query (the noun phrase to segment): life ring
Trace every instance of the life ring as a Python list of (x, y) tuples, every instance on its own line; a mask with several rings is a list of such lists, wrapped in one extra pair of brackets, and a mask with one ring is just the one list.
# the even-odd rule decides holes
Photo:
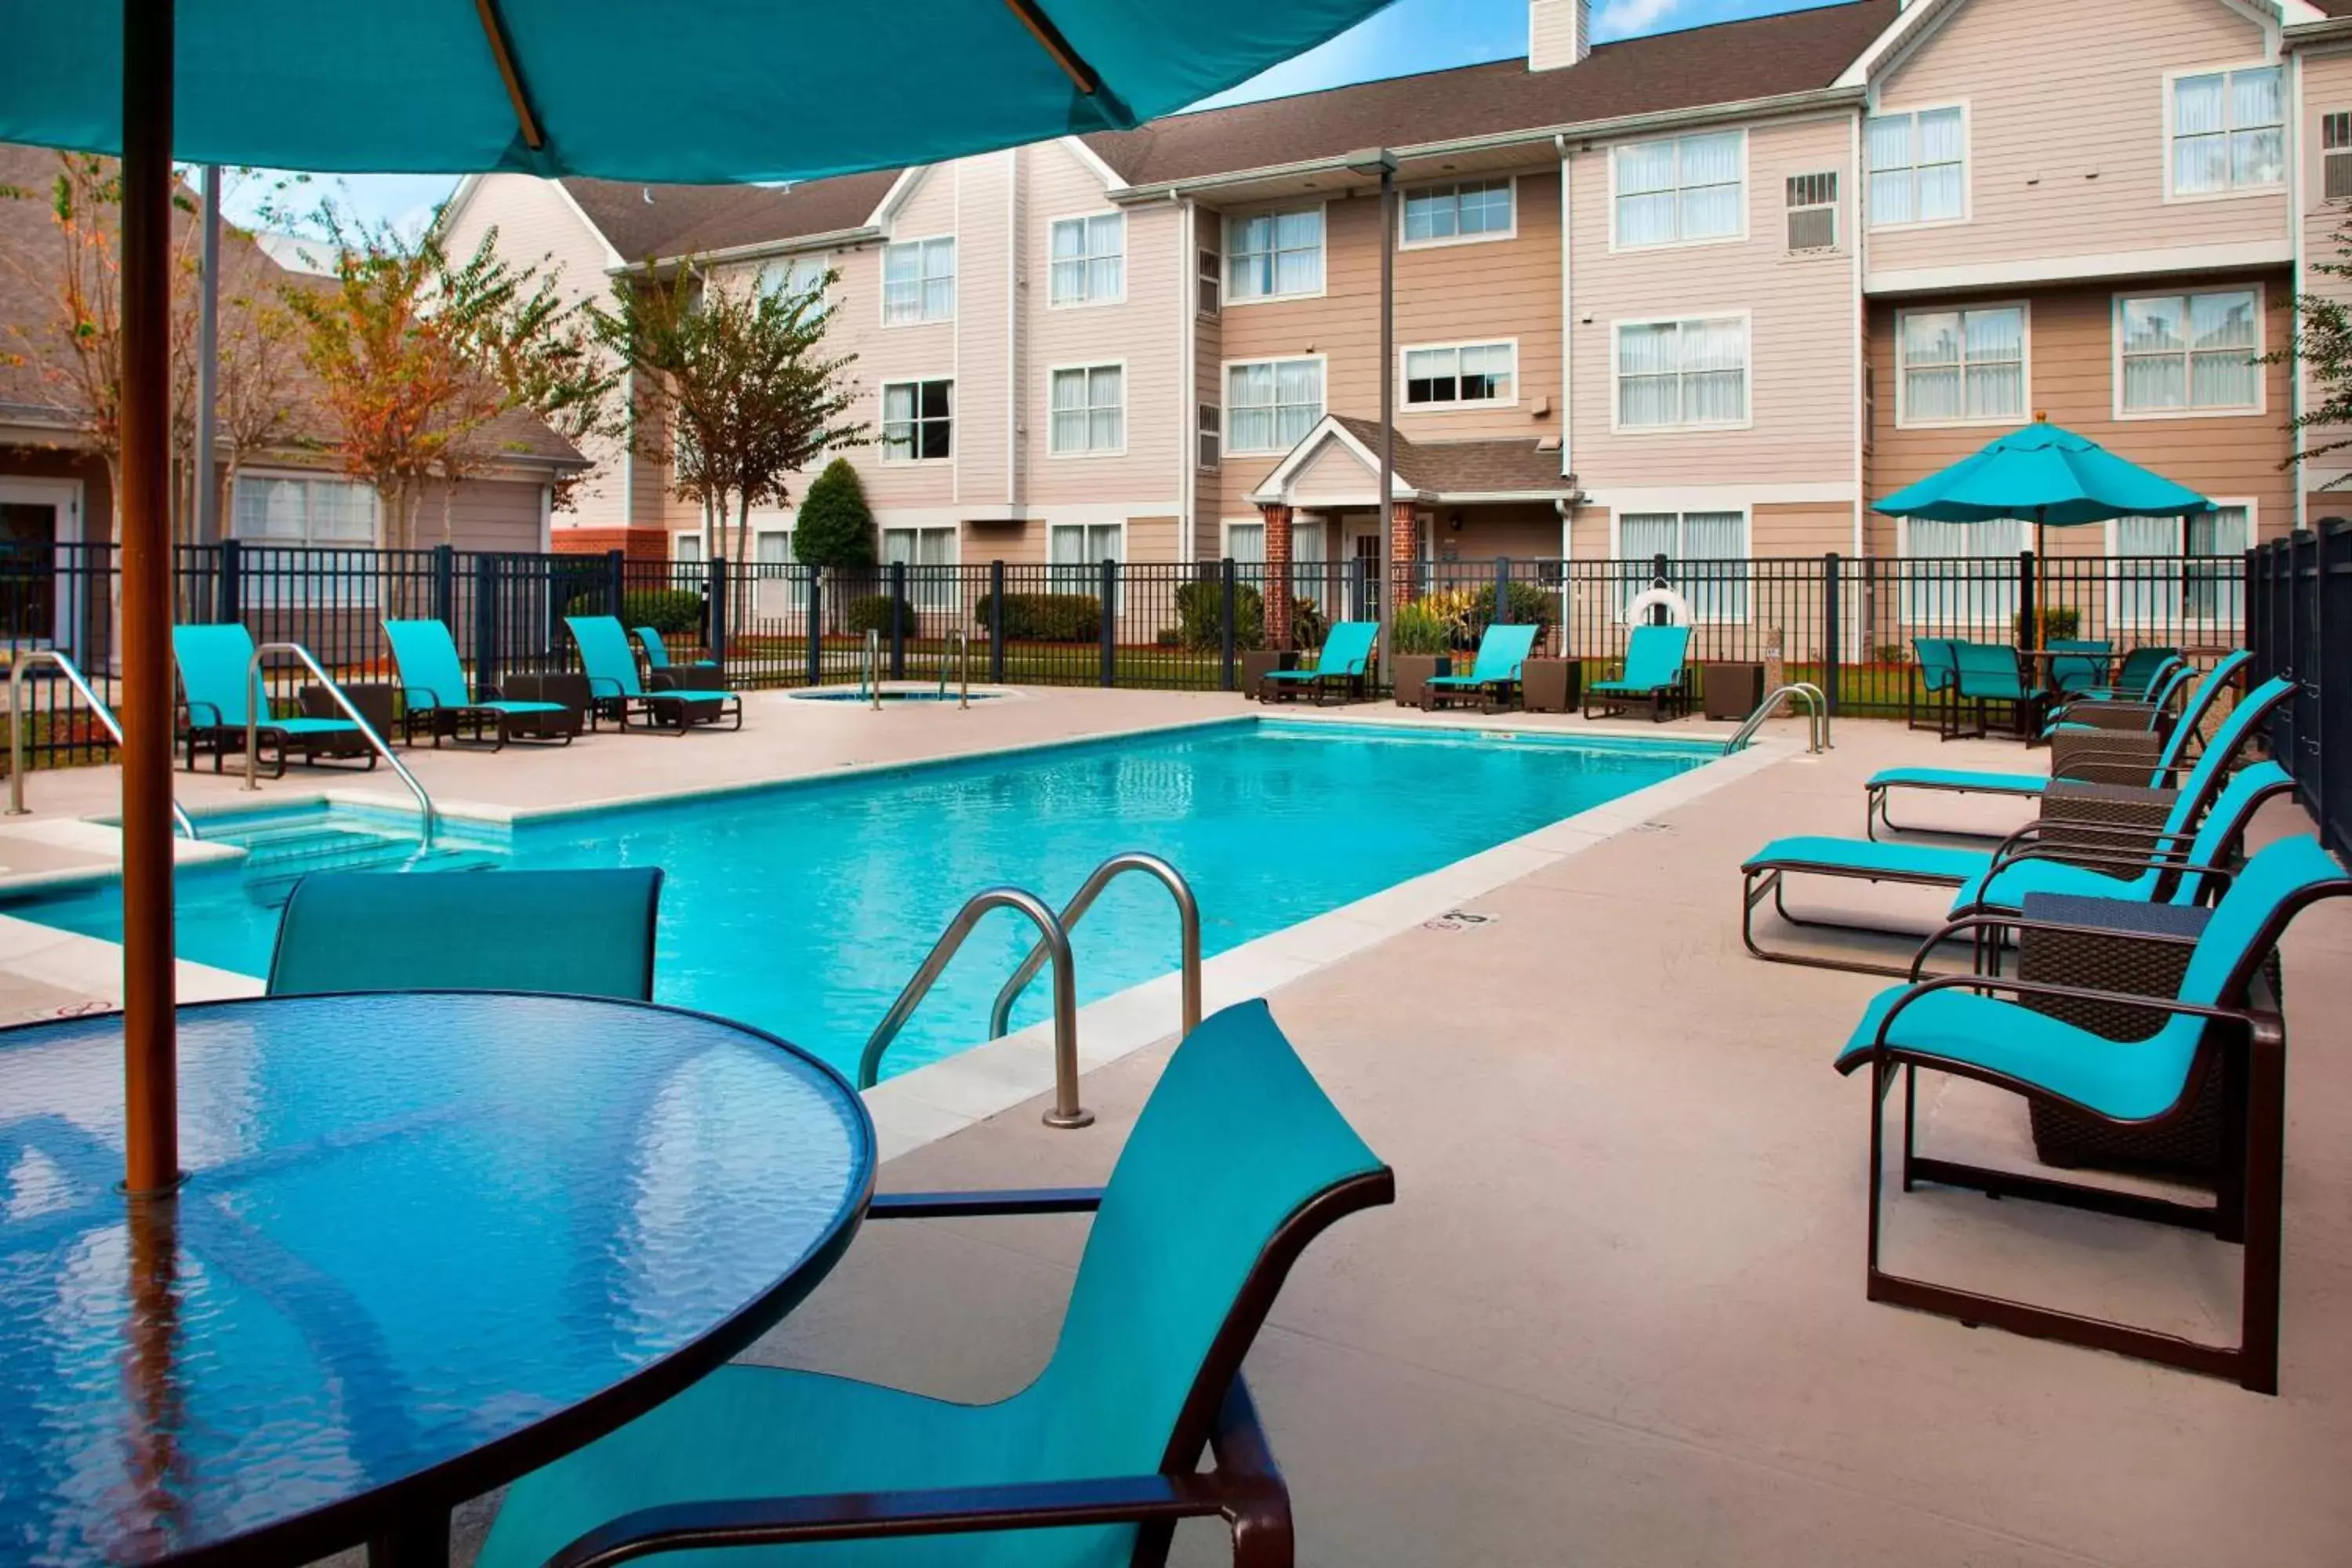
[(1631, 600), (1627, 606), (1624, 618), (1627, 624), (1643, 624), (1650, 608), (1663, 605), (1668, 613), (1670, 625), (1689, 626), (1693, 619), (1688, 601), (1675, 590), (1661, 586), (1646, 590)]

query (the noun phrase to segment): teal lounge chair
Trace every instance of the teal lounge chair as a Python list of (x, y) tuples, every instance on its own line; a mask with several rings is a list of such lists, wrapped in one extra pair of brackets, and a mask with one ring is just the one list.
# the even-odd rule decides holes
[[(1162, 1561), (1176, 1520), (1223, 1515), (1234, 1531), (1236, 1564), (1290, 1563), (1289, 1501), (1239, 1373), (1244, 1355), (1297, 1258), (1335, 1219), (1393, 1198), (1393, 1177), (1347, 1124), (1293, 1053), (1261, 1001), (1213, 1015), (1178, 1047), (1128, 1138), (1107, 1188), (1023, 1194), (894, 1194), (873, 1198), (871, 1219), (1095, 1213), (1051, 1362), (1027, 1388), (994, 1404), (964, 1405), (845, 1378), (766, 1365), (729, 1363), (650, 1413), (514, 1483), (478, 1557), (478, 1568), (615, 1561), (644, 1550), (848, 1542), (831, 1552), (711, 1554), (707, 1562), (989, 1565), (992, 1568), (1101, 1568)], [(1215, 1468), (1195, 1468), (1213, 1447)]]
[(226, 755), (245, 750), (249, 719), (256, 719), (257, 765), (274, 757), (269, 777), (283, 777), (289, 755), (298, 753), (307, 765), (325, 760), (361, 761), (372, 771), (377, 759), (360, 727), (348, 719), (278, 718), (270, 714), (266, 691), (251, 668), (257, 644), (243, 624), (177, 625), (173, 629), (173, 647), (189, 720), (185, 732), (187, 770), (194, 772), (199, 750), (210, 750), (217, 774)]
[(1431, 677), (1425, 684), (1422, 706), (1424, 711), (1447, 704), (1458, 696), (1476, 695), (1486, 711), (1496, 711), (1517, 694), (1526, 663), (1540, 628), (1534, 623), (1496, 623), (1486, 628), (1470, 674)]
[(660, 690), (682, 687), (707, 689), (723, 689), (724, 676), (718, 662), (706, 658), (679, 663), (671, 660), (660, 630), (648, 625), (633, 628), (634, 635), (644, 650), (646, 667), (646, 683), (649, 689)]
[(576, 643), (595, 704), (612, 712), (625, 731), (632, 713), (646, 715), (657, 728), (667, 722), (683, 735), (693, 724), (712, 722), (731, 716), (733, 729), (741, 729), (741, 699), (731, 691), (677, 689), (652, 692), (640, 684), (635, 659), (618, 618), (608, 616), (572, 616), (565, 620)]
[(1682, 689), (1690, 631), (1687, 626), (1643, 625), (1633, 628), (1620, 677), (1591, 681), (1583, 688), (1583, 709), (1586, 719), (1625, 713), (1636, 702), (1646, 702), (1653, 722), (1664, 720), (1667, 705)]
[[(1933, 728), (1948, 739), (1958, 725), (1954, 689), (1957, 671), (1952, 639), (1922, 637), (1914, 639), (1916, 660), (1911, 683), (1906, 691), (1906, 727), (1915, 730)], [(1923, 696), (1935, 715), (1934, 724), (1920, 725), (1918, 716)]]
[(266, 988), (270, 995), (386, 990), (523, 991), (650, 1001), (652, 996), (657, 912), (663, 875), (657, 868), (544, 871), (314, 873), (296, 881), (283, 910)]
[[(2050, 786), (2051, 775), (2037, 773), (1900, 767), (1882, 770), (1866, 781), (1865, 832), (1874, 837), (1882, 826), (1892, 833), (1913, 830), (1893, 822), (1887, 809), (1890, 794), (1897, 790), (1992, 794), (2024, 799), (2037, 798)], [(2230, 655), (2208, 673), (2190, 694), (2173, 729), (2150, 768), (2147, 783), (2152, 787), (2160, 786), (2189, 765), (2183, 759), (2188, 743), (2195, 738), (2221, 690), (2252, 661), (2252, 655), (2242, 650)], [(2095, 752), (2076, 757), (2077, 763), (2100, 760)], [(2114, 761), (2132, 760), (2120, 752)]]
[(2035, 733), (2051, 696), (2048, 690), (2027, 679), (2016, 649), (2006, 645), (1956, 641), (1953, 646), (1956, 668), (1956, 703), (1962, 710), (1974, 704), (1977, 728), (1968, 732), (1955, 728), (1948, 738), (1979, 738), (1989, 734), (1988, 709), (1997, 703), (2010, 708), (2014, 732), (2022, 739)]
[[(1835, 1060), (1842, 1075), (1870, 1069), (1866, 1289), (1870, 1300), (2231, 1378), (2253, 1392), (2277, 1392), (2285, 1040), (2276, 1000), (2259, 979), (2265, 959), (2297, 914), (2317, 900), (2352, 893), (2352, 879), (2312, 837), (2274, 842), (2246, 864), (2199, 936), (2175, 997), (2131, 1000), (2166, 1019), (2151, 1037), (2131, 1042), (2106, 1038), (2010, 998), (2114, 1003), (2118, 997), (2084, 987), (1982, 975), (1948, 975), (1887, 990), (1873, 1000)], [(2195, 1229), (2242, 1247), (2241, 1328), (2237, 1344), (2216, 1345), (1884, 1272), (1879, 1258), (1886, 1098), (1903, 1078), (1900, 1179), (1905, 1191), (1922, 1182)], [(2223, 1156), (2215, 1202), (2201, 1205), (1954, 1162), (1920, 1152), (1913, 1079), (1920, 1068), (1971, 1079), (2116, 1127), (2157, 1128), (2186, 1115), (2212, 1075), (2221, 1074), (2221, 1103), (2239, 1109), (2223, 1131)], [(2015, 931), (2029, 923), (2005, 915), (1979, 919)]]
[[(1792, 876), (1953, 889), (1949, 918), (2021, 909), (2027, 894), (2043, 892), (2193, 906), (2225, 887), (2252, 816), (2269, 798), (2293, 791), (2294, 780), (2277, 763), (2263, 761), (2223, 781), (2220, 765), (2192, 775), (2192, 784), (2177, 793), (2164, 826), (2157, 831), (2066, 824), (2070, 840), (2090, 837), (2096, 845), (2042, 843), (2041, 823), (2030, 824), (1991, 853), (1948, 847), (1802, 835), (1773, 840), (1743, 864), (1742, 936), (1748, 952), (1768, 961), (1902, 977), (1906, 966), (1764, 947), (1754, 933), (1754, 912), (1769, 899), (1779, 920), (1793, 927), (1899, 936), (1893, 928), (1790, 913), (1785, 902), (1786, 879)], [(1930, 937), (1922, 955), (1943, 938)]]
[(1267, 671), (1262, 679), (1257, 695), (1261, 702), (1275, 701), (1279, 694), (1304, 690), (1320, 706), (1325, 692), (1336, 685), (1358, 699), (1365, 695), (1370, 661), (1379, 628), (1377, 622), (1346, 621), (1331, 626), (1313, 668)]
[(448, 626), (436, 619), (383, 621), (399, 674), (404, 709), (402, 722), (404, 742), (413, 744), (420, 725), (429, 731), (436, 749), (445, 736), (481, 740), (487, 731), (493, 735), (496, 749), (519, 737), (570, 742), (579, 728), (572, 710), (560, 703), (502, 700), (492, 687), (472, 691)]

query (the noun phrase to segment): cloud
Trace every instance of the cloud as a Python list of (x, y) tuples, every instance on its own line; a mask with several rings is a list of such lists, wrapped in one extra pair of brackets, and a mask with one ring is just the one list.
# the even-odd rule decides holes
[(1595, 16), (1592, 29), (1595, 39), (1612, 39), (1649, 31), (1680, 9), (1685, 0), (1607, 0)]

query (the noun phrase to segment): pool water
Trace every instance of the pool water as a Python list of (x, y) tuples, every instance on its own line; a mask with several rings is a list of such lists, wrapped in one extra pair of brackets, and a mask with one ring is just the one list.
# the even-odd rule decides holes
[[(1108, 854), (1139, 848), (1168, 858), (1195, 886), (1210, 956), (1706, 763), (1717, 748), (1643, 742), (1523, 740), (1476, 732), (1245, 721), (1166, 735), (1095, 742), (520, 825), (509, 833), (451, 831), (428, 856), (345, 812), (279, 815), (211, 836), (246, 842), (248, 859), (185, 869), (177, 876), (180, 956), (258, 977), (266, 973), (280, 906), (295, 875), (352, 864), (455, 875), (518, 868), (653, 865), (665, 868), (656, 998), (766, 1026), (853, 1073), (864, 1041), (964, 899), (985, 886), (1011, 882), (1062, 904)], [(897, 1072), (981, 1042), (995, 992), (1034, 941), (1034, 928), (1003, 911), (984, 920), (893, 1047), (884, 1071)], [(1080, 1002), (1095, 1000), (1175, 968), (1177, 924), (1165, 889), (1133, 876), (1113, 884), (1073, 935)], [(10, 901), (0, 912), (119, 941), (119, 887), (110, 883)], [(1045, 1016), (1048, 983), (1041, 975), (1013, 1015), (1015, 1026)]]

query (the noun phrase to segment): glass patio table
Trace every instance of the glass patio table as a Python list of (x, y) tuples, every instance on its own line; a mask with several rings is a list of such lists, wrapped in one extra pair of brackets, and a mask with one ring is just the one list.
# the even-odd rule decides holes
[(776, 1038), (720, 1019), (648, 1005), (531, 994), (403, 993), (272, 998), (193, 1005), (179, 1011), (182, 1185), (165, 1201), (122, 1197), (121, 1018), (112, 1014), (0, 1030), (0, 1563), (296, 1563), (365, 1542), (376, 1563), (446, 1563), (449, 1510), (648, 1410), (748, 1344), (798, 1303), (845, 1251), (871, 1194), (875, 1138), (861, 1100), (835, 1071)]

